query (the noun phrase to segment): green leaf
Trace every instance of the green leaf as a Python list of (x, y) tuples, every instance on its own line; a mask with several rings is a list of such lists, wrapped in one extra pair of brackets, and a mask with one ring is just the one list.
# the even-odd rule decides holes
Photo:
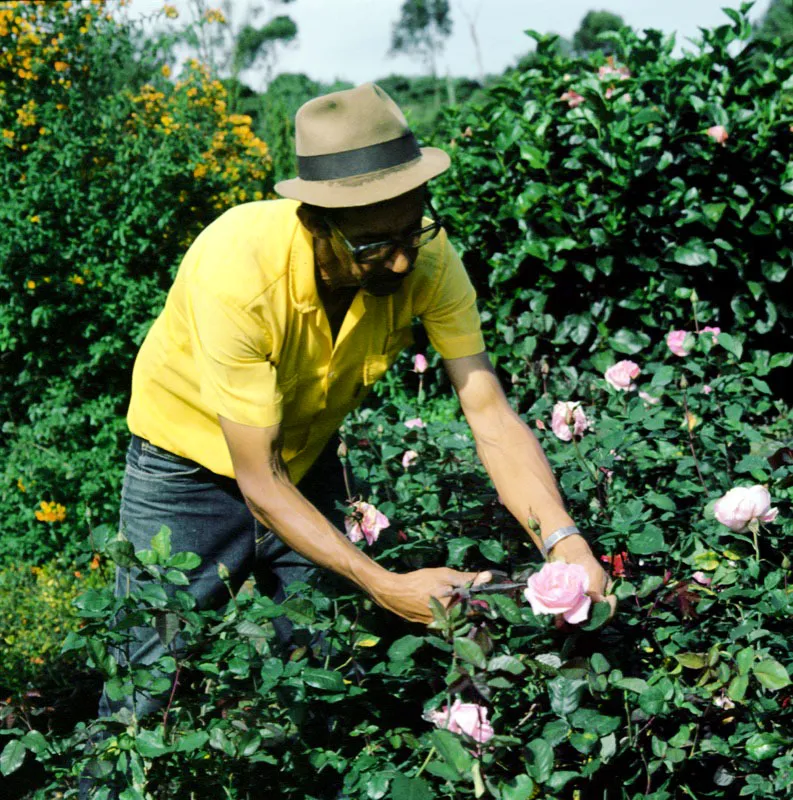
[(545, 783), (549, 778), (553, 770), (554, 760), (554, 752), (550, 744), (545, 739), (534, 739), (528, 743), (527, 748), (531, 755), (532, 759), (528, 768), (531, 776), (534, 780), (540, 783)]
[(432, 741), (438, 752), (444, 760), (447, 763), (455, 770), (458, 776), (465, 774), (470, 771), (472, 763), (472, 759), (469, 753), (463, 746), (458, 736), (446, 730), (434, 730), (431, 736)]
[(590, 631), (594, 631), (604, 626), (609, 620), (611, 608), (607, 601), (600, 601), (592, 604), (590, 612), (590, 616), (588, 620), (578, 626), (581, 630)]
[(178, 552), (172, 556), (168, 562), (168, 566), (178, 570), (186, 571), (197, 568), (201, 563), (201, 558), (197, 554), (190, 552)]
[(465, 661), (475, 666), (480, 669), (485, 669), (487, 663), (486, 658), (480, 646), (474, 641), (470, 639), (460, 638), (454, 639), (454, 652)]
[(6, 745), (0, 755), (0, 772), (4, 777), (16, 771), (22, 764), (25, 758), (26, 753), (26, 749), (23, 743), (17, 739), (12, 739)]
[(570, 679), (560, 676), (548, 682), (548, 687), (552, 710), (561, 717), (565, 717), (574, 712), (579, 706), (586, 680)]
[(504, 595), (494, 593), (488, 597), (488, 601), (500, 615), (508, 622), (514, 624), (520, 624), (523, 619), (520, 609), (513, 599)]
[(620, 329), (609, 337), (609, 344), (616, 352), (632, 355), (639, 352), (650, 345), (652, 341), (648, 335), (640, 331), (628, 329)]
[(579, 773), (567, 770), (560, 770), (553, 773), (547, 782), (549, 788), (554, 791), (560, 791), (572, 780), (579, 777)]
[(677, 263), (687, 266), (699, 266), (709, 263), (710, 257), (708, 250), (704, 243), (699, 240), (691, 240), (687, 245), (675, 248), (673, 255), (673, 260)]
[(327, 670), (311, 668), (305, 668), (300, 676), (307, 685), (322, 691), (338, 692), (345, 691), (346, 687), (342, 676), (339, 672)]
[(684, 667), (692, 669), (702, 669), (707, 666), (708, 660), (707, 654), (701, 653), (695, 653), (679, 653), (674, 655), (674, 658)]
[(625, 678), (621, 678), (614, 682), (614, 685), (619, 688), (634, 692), (640, 695), (648, 690), (649, 687), (646, 681), (638, 678), (627, 677)]
[(502, 563), (507, 557), (507, 553), (499, 541), (492, 539), (488, 540), (480, 541), (478, 546), (481, 553), (485, 558), (496, 563)]
[(308, 599), (297, 597), (293, 597), (281, 604), (282, 608), (287, 616), (291, 621), (300, 625), (309, 625), (315, 621), (316, 617), (316, 611), (312, 603)]
[(514, 675), (519, 675), (523, 673), (526, 668), (522, 662), (516, 657), (509, 655), (500, 655), (490, 659), (487, 665), (487, 672), (500, 671), (505, 671)]
[(138, 753), (146, 758), (153, 758), (171, 752), (171, 748), (165, 744), (163, 737), (163, 731), (162, 726), (158, 726), (155, 730), (144, 730), (138, 733), (135, 739), (135, 748)]
[(738, 675), (732, 679), (728, 687), (727, 692), (730, 699), (736, 702), (742, 701), (748, 688), (749, 680), (749, 675)]
[(158, 533), (151, 539), (151, 549), (158, 555), (158, 563), (165, 564), (171, 556), (171, 532), (169, 528), (163, 525)]
[(752, 672), (762, 685), (766, 688), (770, 690), (776, 691), (790, 685), (791, 681), (786, 669), (783, 665), (774, 659), (766, 659), (757, 663), (752, 665)]
[(535, 788), (535, 782), (527, 775), (518, 775), (510, 780), (509, 783), (501, 783), (499, 787), (501, 794), (501, 800), (531, 800), (534, 794)]
[(447, 543), (448, 554), (447, 565), (451, 567), (458, 567), (462, 566), (464, 555), (468, 549), (476, 544), (475, 540), (465, 537), (449, 540)]
[(434, 800), (435, 796), (431, 790), (429, 785), (422, 778), (410, 778), (398, 773), (393, 778), (390, 795), (391, 800)]
[(209, 740), (209, 734), (205, 731), (192, 731), (178, 738), (174, 747), (174, 752), (190, 752), (202, 748)]
[(749, 757), (755, 761), (764, 761), (776, 756), (782, 741), (780, 737), (773, 733), (757, 733), (750, 737), (747, 741), (745, 746)]
[(739, 341), (731, 335), (727, 333), (720, 333), (718, 336), (718, 343), (739, 360), (741, 359), (743, 351), (743, 346), (740, 341)]
[(395, 641), (388, 649), (388, 656), (392, 661), (401, 662), (410, 658), (416, 650), (424, 644), (425, 638), (413, 635), (407, 635)]
[(179, 621), (178, 616), (173, 612), (169, 611), (157, 612), (155, 623), (155, 628), (161, 643), (164, 647), (168, 646), (177, 634), (179, 629)]
[(638, 533), (631, 534), (628, 538), (628, 550), (632, 553), (638, 555), (645, 555), (660, 552), (665, 549), (665, 545), (663, 535), (660, 529), (656, 528), (650, 528)]

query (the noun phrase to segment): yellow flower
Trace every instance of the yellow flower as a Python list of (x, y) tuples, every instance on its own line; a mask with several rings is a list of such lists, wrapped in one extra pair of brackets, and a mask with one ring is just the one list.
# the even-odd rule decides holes
[(205, 164), (200, 164), (195, 167), (193, 174), (194, 178), (199, 179), (205, 176), (207, 172), (207, 168)]
[(27, 490), (21, 478), (18, 478), (17, 483), (17, 487), (20, 492), (25, 493)]
[(164, 5), (163, 10), (167, 18), (173, 19), (177, 18), (179, 14), (178, 10), (174, 6), (170, 5)]
[(3, 138), (9, 141), (13, 140), (15, 137), (15, 132), (10, 130), (4, 129), (2, 131)]
[(69, 277), (69, 281), (76, 285), (82, 285), (86, 282), (83, 277), (79, 275), (73, 275)]
[(226, 20), (225, 17), (221, 11), (217, 9), (208, 9), (205, 15), (205, 20), (209, 23), (217, 22), (220, 24), (226, 24)]
[(38, 215), (34, 215), (29, 218), (30, 223), (38, 223), (40, 222), (40, 218)]
[(53, 502), (41, 501), (40, 506), (40, 510), (35, 511), (35, 516), (39, 521), (48, 522), (59, 522), (65, 520), (66, 511), (65, 507), (59, 503)]
[(228, 117), (228, 122), (232, 125), (236, 126), (241, 125), (248, 125), (252, 124), (252, 118), (247, 115), (237, 114), (233, 114)]
[(30, 290), (34, 290), (36, 287), (36, 282), (32, 280), (28, 280), (26, 284), (26, 287)]
[(172, 70), (171, 72), (171, 68), (168, 64), (164, 64), (161, 69), (161, 73), (164, 77), (168, 78), (171, 76)]
[(61, 61), (56, 61), (54, 64), (54, 69), (58, 72), (64, 72), (69, 68), (69, 64), (65, 62)]

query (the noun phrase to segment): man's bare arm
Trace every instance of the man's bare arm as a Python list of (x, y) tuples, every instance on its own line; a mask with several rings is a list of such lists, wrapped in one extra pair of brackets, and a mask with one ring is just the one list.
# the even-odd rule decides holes
[(238, 484), (252, 514), (293, 549), (317, 565), (329, 569), (346, 578), (371, 595), (379, 605), (411, 621), (428, 622), (432, 619), (428, 604), (431, 596), (442, 598), (449, 594), (452, 587), (461, 586), (477, 576), (445, 568), (420, 570), (405, 574), (396, 574), (382, 568), (362, 552), (306, 499), (290, 479), (281, 455), (281, 433), (279, 425), (265, 428), (250, 427), (220, 417), (220, 422), (231, 456)]
[[(494, 483), (503, 503), (527, 531), (539, 549), (540, 544), (528, 524), (530, 517), (539, 523), (542, 537), (546, 538), (556, 529), (574, 524), (566, 510), (548, 462), (536, 437), (510, 406), (486, 353), (475, 356), (446, 360), (444, 364), (460, 400), (462, 408), (474, 436), (479, 457)], [(589, 549), (583, 537), (575, 535), (564, 539), (554, 549), (554, 554)]]

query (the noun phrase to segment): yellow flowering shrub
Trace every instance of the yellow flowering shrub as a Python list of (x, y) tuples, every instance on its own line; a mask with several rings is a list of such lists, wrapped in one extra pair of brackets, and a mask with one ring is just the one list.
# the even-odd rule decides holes
[[(0, 508), (5, 524), (0, 536), (0, 563), (13, 558), (44, 560), (55, 553), (74, 554), (89, 525), (116, 520), (127, 433), (124, 421), (132, 361), (143, 336), (160, 307), (184, 251), (204, 227), (231, 205), (268, 197), (272, 190), (272, 166), (267, 144), (254, 134), (249, 117), (231, 114), (226, 90), (205, 66), (193, 60), (177, 74), (173, 65), (163, 61), (159, 44), (146, 45), (114, 2), (0, 2), (0, 354), (0, 415), (5, 422), (0, 447)], [(34, 505), (43, 498), (56, 498), (69, 513)], [(164, 6), (163, 22), (179, 16)], [(216, 14), (197, 25), (220, 24)], [(32, 488), (30, 496), (19, 490), (17, 480)]]
[(70, 654), (59, 655), (62, 644), (68, 633), (78, 629), (80, 622), (72, 603), (77, 596), (89, 589), (107, 585), (111, 578), (111, 569), (96, 558), (84, 567), (78, 568), (62, 560), (52, 560), (41, 565), (15, 564), (0, 570), (0, 697), (17, 694), (45, 679), (59, 683), (69, 680), (68, 670), (63, 667), (69, 662)]

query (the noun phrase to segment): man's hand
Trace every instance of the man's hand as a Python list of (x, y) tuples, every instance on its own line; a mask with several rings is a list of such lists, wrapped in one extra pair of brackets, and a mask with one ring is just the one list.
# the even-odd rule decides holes
[(379, 586), (371, 592), (372, 597), (379, 605), (410, 621), (428, 624), (434, 620), (429, 607), (429, 599), (434, 596), (444, 605), (448, 605), (454, 590), (472, 582), (477, 585), (491, 581), (490, 572), (466, 573), (447, 568), (427, 568), (404, 574), (392, 574), (387, 584)]
[(609, 620), (613, 617), (616, 610), (617, 600), (614, 594), (608, 594), (611, 588), (611, 583), (607, 574), (593, 554), (587, 545), (573, 547), (566, 550), (560, 544), (553, 548), (550, 555), (550, 561), (560, 561), (570, 564), (578, 564), (584, 567), (589, 578), (589, 588), (587, 595), (595, 602), (607, 601), (610, 607)]

